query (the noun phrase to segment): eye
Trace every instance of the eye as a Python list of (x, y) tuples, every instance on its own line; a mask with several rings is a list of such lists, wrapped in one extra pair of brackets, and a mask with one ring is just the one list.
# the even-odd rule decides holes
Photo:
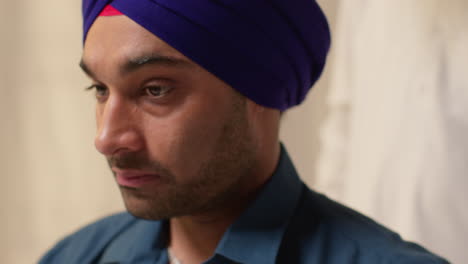
[(101, 98), (107, 95), (107, 88), (104, 86), (96, 84), (94, 84), (86, 88), (87, 92), (88, 91), (94, 90), (95, 91), (95, 95), (97, 98)]
[(171, 91), (172, 91), (172, 88), (167, 86), (149, 86), (145, 88), (145, 90), (146, 94), (152, 97), (161, 97), (167, 94)]

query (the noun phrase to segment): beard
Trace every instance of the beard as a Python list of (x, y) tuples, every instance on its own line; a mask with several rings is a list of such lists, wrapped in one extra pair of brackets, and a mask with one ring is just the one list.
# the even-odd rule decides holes
[(127, 169), (142, 169), (149, 170), (159, 175), (161, 180), (158, 187), (163, 186), (165, 188), (155, 188), (149, 192), (129, 187), (120, 187), (123, 199), (127, 210), (136, 217), (151, 220), (158, 220), (189, 215), (200, 214), (220, 209), (225, 209), (235, 205), (246, 196), (245, 186), (255, 161), (255, 145), (251, 135), (247, 118), (246, 99), (236, 94), (236, 98), (233, 103), (230, 116), (225, 121), (209, 158), (200, 164), (199, 168), (192, 180), (187, 182), (178, 182), (174, 174), (159, 161), (149, 159), (147, 155), (140, 153), (128, 153), (109, 158), (108, 162), (111, 167)]

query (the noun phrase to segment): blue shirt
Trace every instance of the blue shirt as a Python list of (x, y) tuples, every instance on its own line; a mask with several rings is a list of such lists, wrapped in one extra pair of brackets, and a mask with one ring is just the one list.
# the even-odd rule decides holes
[[(346, 264), (350, 263), (369, 264), (385, 263), (406, 264), (435, 264), (448, 262), (432, 254), (417, 244), (403, 241), (397, 234), (381, 226), (370, 219), (307, 188), (299, 178), (285, 149), (282, 147), (280, 160), (274, 174), (252, 203), (224, 234), (213, 255), (205, 264), (232, 264), (236, 263), (251, 264)], [(41, 259), (40, 264), (83, 264), (87, 263), (106, 264), (165, 264), (169, 262), (166, 248), (168, 224), (168, 220), (148, 221), (135, 218), (126, 212), (105, 218), (92, 224), (67, 237), (60, 242)]]

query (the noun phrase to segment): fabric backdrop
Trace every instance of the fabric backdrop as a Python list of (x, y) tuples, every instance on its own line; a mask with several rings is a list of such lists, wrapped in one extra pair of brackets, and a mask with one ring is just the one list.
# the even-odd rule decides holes
[(340, 2), (335, 43), (336, 60), (332, 71), (329, 101), (329, 114), (322, 130), (322, 150), (318, 166), (318, 176), (317, 188), (325, 190), (332, 196), (372, 216), (401, 233), (405, 238), (423, 243), (430, 249), (448, 258), (455, 263), (467, 263), (468, 256), (468, 166), (468, 2), (464, 0), (436, 0), (418, 1), (398, 0), (388, 1), (355, 0)]

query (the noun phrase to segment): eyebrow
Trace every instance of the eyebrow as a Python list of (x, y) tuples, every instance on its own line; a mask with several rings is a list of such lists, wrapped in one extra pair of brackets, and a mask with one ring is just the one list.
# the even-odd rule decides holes
[[(154, 54), (145, 55), (129, 59), (121, 65), (119, 70), (121, 74), (127, 74), (135, 71), (148, 65), (158, 65), (178, 68), (183, 67), (191, 67), (194, 65), (186, 60), (173, 57)], [(79, 65), (84, 72), (91, 77), (95, 76), (91, 69), (86, 64), (83, 59), (81, 59)]]

